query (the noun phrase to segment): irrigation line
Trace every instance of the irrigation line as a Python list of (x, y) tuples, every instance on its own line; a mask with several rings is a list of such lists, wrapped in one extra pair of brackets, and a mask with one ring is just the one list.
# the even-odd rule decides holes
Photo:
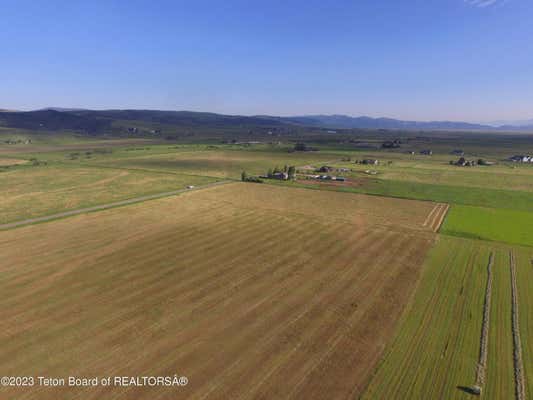
[(519, 326), (518, 295), (516, 279), (516, 263), (512, 250), (509, 254), (510, 262), (512, 294), (512, 322), (513, 344), (513, 357), (514, 365), (515, 387), (515, 396), (516, 400), (526, 400), (525, 389), (525, 384), (523, 363), (521, 342)]
[(485, 295), (480, 343), (479, 358), (476, 373), (476, 386), (483, 387), (485, 383), (485, 377), (487, 364), (488, 344), (490, 321), (491, 299), (492, 285), (493, 279), (492, 270), (494, 255), (491, 251), (489, 258), (487, 269), (487, 275), (488, 275)]

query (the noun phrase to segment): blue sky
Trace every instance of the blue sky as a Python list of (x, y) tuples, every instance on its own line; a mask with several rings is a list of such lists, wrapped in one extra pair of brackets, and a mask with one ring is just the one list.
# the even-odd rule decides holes
[(33, 109), (50, 106), (98, 108), (137, 108), (209, 111), (236, 114), (264, 114), (287, 115), (326, 113), (379, 116), (425, 120), (441, 119), (479, 121), (533, 119), (533, 2), (529, 0), (450, 0), (268, 1), (135, 1), (48, 1), (0, 0), (0, 109)]

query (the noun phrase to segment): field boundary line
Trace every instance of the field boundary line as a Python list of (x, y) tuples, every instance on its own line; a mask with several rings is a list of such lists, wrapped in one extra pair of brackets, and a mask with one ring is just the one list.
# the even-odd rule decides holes
[(488, 353), (488, 345), (490, 321), (492, 284), (493, 280), (492, 270), (494, 259), (494, 253), (490, 252), (487, 268), (487, 282), (483, 310), (483, 314), (479, 354), (479, 359), (476, 371), (476, 386), (483, 387), (485, 383), (485, 377), (487, 365)]
[(165, 192), (137, 197), (110, 203), (103, 204), (64, 212), (40, 217), (31, 218), (23, 220), (2, 224), (0, 226), (0, 230), (6, 230), (20, 227), (38, 223), (46, 222), (67, 217), (93, 212), (100, 211), (112, 208), (129, 205), (151, 200), (174, 196), (186, 192), (190, 192), (209, 188), (221, 185), (236, 182), (229, 180), (223, 180), (192, 188), (193, 189), (180, 189), (173, 191)]
[(512, 301), (512, 323), (513, 345), (514, 377), (515, 375), (515, 396), (516, 400), (526, 400), (525, 389), (525, 384), (521, 342), (519, 326), (518, 295), (516, 279), (516, 265), (514, 253), (510, 250), (509, 256), (511, 275)]

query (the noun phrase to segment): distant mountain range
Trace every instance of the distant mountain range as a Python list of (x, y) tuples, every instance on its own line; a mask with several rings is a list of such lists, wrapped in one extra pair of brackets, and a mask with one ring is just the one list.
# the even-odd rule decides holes
[(533, 119), (528, 119), (530, 120), (506, 120), (492, 121), (486, 124), (496, 127), (507, 126), (521, 127), (526, 126), (533, 126)]
[(293, 130), (302, 128), (298, 126), (273, 117), (234, 116), (211, 113), (182, 111), (134, 110), (95, 110), (48, 108), (40, 110), (23, 112), (14, 112), (10, 111), (0, 112), (0, 126), (48, 132), (59, 131), (76, 131), (84, 134), (97, 135), (134, 134), (140, 136), (147, 136), (163, 134), (174, 134), (185, 135), (197, 132), (219, 132), (232, 133), (265, 132), (278, 129)]
[(273, 129), (300, 129), (307, 127), (329, 129), (374, 129), (430, 131), (438, 130), (455, 131), (498, 131), (533, 132), (533, 121), (523, 121), (523, 125), (512, 124), (496, 126), (463, 122), (443, 121), (435, 121), (425, 122), (400, 120), (388, 118), (354, 117), (343, 115), (311, 115), (284, 117), (264, 115), (252, 116), (227, 115), (205, 112), (144, 110), (91, 110), (72, 108), (61, 108), (53, 107), (40, 110), (24, 112), (16, 112), (3, 110), (0, 114), (0, 126), (29, 129), (52, 130), (75, 130), (95, 134), (120, 130), (127, 130), (129, 126), (140, 126), (148, 130), (163, 126), (169, 127), (199, 129), (203, 128), (224, 129), (238, 128), (242, 130), (256, 128), (264, 130)]
[(352, 117), (344, 115), (308, 115), (310, 116), (287, 117), (282, 120), (309, 126), (343, 129), (349, 128), (372, 129), (392, 129), (415, 130), (463, 130), (467, 131), (520, 130), (533, 130), (533, 121), (523, 125), (510, 125), (494, 126), (486, 124), (479, 124), (463, 122), (443, 121), (433, 121), (427, 122), (400, 120), (388, 118), (373, 118), (365, 116), (357, 117)]

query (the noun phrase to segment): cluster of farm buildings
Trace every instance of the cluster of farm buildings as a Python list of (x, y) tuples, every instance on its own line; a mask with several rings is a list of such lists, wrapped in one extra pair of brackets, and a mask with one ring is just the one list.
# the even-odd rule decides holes
[(32, 143), (31, 139), (23, 139), (25, 140), (20, 139), (16, 140), (12, 139), (8, 139), (3, 142), (9, 145), (18, 144), (30, 144)]
[(464, 167), (467, 166), (474, 166), (478, 165), (483, 166), (489, 166), (494, 165), (494, 162), (488, 161), (483, 159), (473, 160), (467, 160), (466, 158), (462, 157), (458, 159), (460, 160), (454, 161), (450, 161), (450, 164)]
[(310, 179), (325, 180), (339, 181), (343, 182), (347, 180), (346, 179), (345, 177), (330, 175), (306, 175), (306, 177)]
[(336, 168), (328, 166), (323, 166), (315, 170), (315, 172), (319, 172), (321, 174), (316, 174), (306, 175), (307, 180), (308, 179), (325, 180), (338, 181), (342, 182), (346, 181), (346, 178), (341, 176), (332, 175), (331, 172), (348, 172), (351, 170), (347, 168)]
[(509, 160), (513, 162), (528, 163), (533, 163), (533, 156), (525, 155), (515, 155), (509, 158)]

